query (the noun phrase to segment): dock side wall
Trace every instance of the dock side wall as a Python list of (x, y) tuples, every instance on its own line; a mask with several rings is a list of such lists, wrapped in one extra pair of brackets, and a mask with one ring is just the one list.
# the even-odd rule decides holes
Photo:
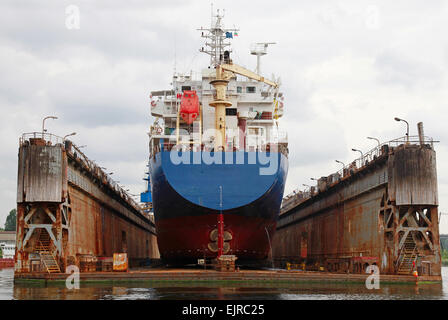
[(137, 266), (160, 258), (155, 233), (155, 227), (153, 221), (142, 213), (123, 191), (112, 184), (110, 179), (88, 160), (84, 160), (71, 150), (66, 150), (67, 145), (59, 144), (53, 145), (43, 139), (31, 139), (21, 144), (19, 150), (17, 202), (17, 232), (15, 266), (15, 273), (46, 272), (64, 272), (68, 265), (84, 266), (90, 263), (89, 269), (103, 259), (110, 261), (114, 253), (127, 253), (130, 266)]
[(111, 208), (71, 185), (69, 189), (71, 204), (72, 215), (70, 224), (71, 226), (66, 252), (67, 259), (73, 259), (81, 255), (90, 255), (102, 257), (112, 257), (114, 253), (127, 252), (133, 266), (146, 259), (159, 259), (156, 236), (149, 231), (127, 220), (118, 214)]
[(367, 266), (373, 264), (378, 266), (382, 274), (409, 274), (414, 270), (418, 270), (420, 274), (441, 275), (440, 245), (438, 237), (437, 192), (437, 181), (434, 149), (428, 146), (407, 145), (391, 149), (380, 157), (317, 194), (282, 213), (278, 222), (272, 246), (272, 255), (277, 265), (283, 267), (288, 263), (300, 265), (308, 269), (355, 273), (364, 272)]

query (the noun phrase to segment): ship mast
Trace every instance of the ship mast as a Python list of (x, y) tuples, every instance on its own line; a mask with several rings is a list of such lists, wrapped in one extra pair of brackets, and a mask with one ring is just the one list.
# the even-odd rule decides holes
[(239, 31), (239, 29), (233, 28), (224, 28), (222, 21), (224, 14), (220, 15), (218, 8), (216, 16), (212, 14), (211, 20), (211, 24), (210, 28), (201, 28), (196, 30), (202, 31), (201, 36), (206, 39), (206, 48), (202, 47), (199, 51), (210, 55), (210, 66), (214, 67), (218, 65), (223, 58), (223, 55), (225, 51), (231, 52), (230, 45), (232, 44), (225, 39), (233, 38), (235, 32)]
[(213, 14), (213, 9), (212, 7), (211, 18), (211, 24), (210, 28), (201, 28), (196, 30), (201, 31), (201, 37), (206, 38), (206, 48), (202, 47), (199, 51), (210, 55), (210, 66), (216, 68), (217, 75), (216, 80), (210, 81), (216, 91), (216, 99), (209, 104), (215, 108), (215, 151), (225, 151), (225, 141), (226, 137), (225, 118), (226, 116), (225, 109), (233, 104), (230, 101), (226, 100), (226, 89), (229, 81), (224, 76), (221, 71), (220, 65), (225, 57), (224, 56), (228, 57), (231, 51), (230, 46), (230, 42), (226, 40), (232, 38), (239, 29), (233, 28), (224, 28), (222, 21), (224, 14), (220, 15), (219, 8), (216, 15)]
[(212, 41), (205, 44), (211, 48), (206, 50), (203, 47), (200, 51), (209, 54), (211, 57), (210, 65), (216, 69), (216, 78), (210, 82), (216, 91), (214, 99), (208, 104), (215, 108), (215, 151), (225, 151), (226, 147), (226, 108), (232, 106), (232, 102), (228, 101), (226, 96), (227, 86), (231, 78), (236, 74), (242, 75), (250, 79), (266, 83), (275, 88), (279, 87), (277, 83), (264, 78), (258, 74), (244, 68), (233, 63), (230, 57), (230, 50), (224, 50), (231, 44), (225, 42), (225, 38), (233, 38), (234, 33), (231, 32), (239, 29), (227, 29), (223, 28), (221, 21), (223, 17), (219, 15), (219, 9), (218, 11), (215, 24), (213, 27), (213, 15), (212, 18), (212, 27), (209, 29), (197, 29), (200, 30), (208, 30), (207, 35), (202, 32), (202, 36)]

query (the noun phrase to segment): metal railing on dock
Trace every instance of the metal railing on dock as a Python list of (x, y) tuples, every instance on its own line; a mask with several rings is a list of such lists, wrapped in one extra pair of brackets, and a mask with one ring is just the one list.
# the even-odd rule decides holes
[[(103, 171), (101, 167), (87, 157), (73, 142), (51, 133), (41, 132), (31, 132), (27, 133), (24, 133), (19, 139), (20, 146), (27, 144), (45, 146), (54, 146), (59, 145), (63, 146), (68, 154), (70, 155), (97, 178), (108, 186), (122, 198), (137, 210), (143, 212), (141, 207), (123, 188), (119, 186), (117, 182), (112, 179), (107, 173)], [(144, 215), (149, 219), (149, 217), (145, 213)]]
[(417, 135), (413, 136), (404, 136), (382, 143), (351, 162), (338, 171), (318, 180), (318, 187), (312, 186), (305, 190), (301, 190), (297, 189), (284, 197), (282, 205), (282, 210), (286, 210), (307, 200), (319, 192), (319, 183), (324, 179), (326, 184), (328, 186), (338, 183), (341, 180), (363, 169), (372, 162), (383, 156), (388, 155), (389, 151), (392, 149), (402, 145), (418, 145), (416, 144), (426, 145), (433, 149), (435, 143), (439, 142), (430, 137), (425, 136), (423, 137)]

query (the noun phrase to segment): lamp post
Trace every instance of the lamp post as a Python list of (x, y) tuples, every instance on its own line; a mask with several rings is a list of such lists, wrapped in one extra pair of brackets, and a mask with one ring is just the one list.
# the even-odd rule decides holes
[(406, 120), (396, 117), (393, 119), (398, 122), (401, 121), (405, 122), (407, 126), (406, 139), (407, 143), (409, 143), (409, 124)]
[(362, 151), (354, 148), (352, 148), (352, 151), (356, 152), (360, 152), (361, 156), (361, 163), (362, 161), (363, 155)]
[(367, 139), (373, 140), (377, 141), (378, 145), (378, 147), (381, 145), (380, 140), (376, 138), (372, 137), (367, 137)]
[(342, 162), (338, 160), (336, 160), (334, 161), (340, 164), (342, 164), (343, 168), (345, 167), (345, 164)]
[(46, 130), (45, 127), (45, 120), (48, 119), (59, 119), (55, 116), (48, 116), (44, 118), (42, 122), (42, 139), (44, 138), (44, 134)]
[(66, 134), (63, 138), (64, 141), (67, 137), (76, 135), (76, 132), (72, 132), (74, 133), (71, 133), (67, 135)]

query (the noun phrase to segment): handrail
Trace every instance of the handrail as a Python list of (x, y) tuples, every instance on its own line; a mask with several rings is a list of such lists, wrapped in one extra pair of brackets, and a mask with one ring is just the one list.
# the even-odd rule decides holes
[[(415, 263), (418, 257), (418, 254), (417, 254), (414, 259), (413, 262), (414, 262), (413, 264), (413, 268), (412, 266), (411, 273), (414, 269), (415, 266), (416, 268), (416, 263)], [(412, 256), (414, 256), (414, 254), (417, 248), (417, 246), (414, 246), (414, 249), (412, 253)]]
[[(383, 155), (383, 146), (393, 147), (397, 147), (400, 145), (411, 145), (420, 144), (419, 136), (403, 136), (383, 143), (367, 152), (363, 156), (356, 159), (335, 173), (343, 177), (345, 170), (349, 170), (352, 169), (357, 170), (363, 167), (370, 162)], [(433, 138), (425, 136), (423, 143), (426, 144), (430, 144), (433, 149), (433, 143), (440, 141), (434, 141)]]
[[(101, 167), (87, 157), (80, 149), (80, 148), (73, 143), (71, 143), (71, 146), (74, 150), (73, 155), (94, 175), (102, 180), (104, 179), (117, 194), (126, 201), (137, 210), (141, 212), (140, 206), (132, 197), (101, 169)], [(46, 145), (52, 145), (63, 144), (66, 140), (59, 136), (50, 133), (34, 132), (28, 133), (23, 133), (19, 140), (21, 147), (26, 141), (30, 141), (30, 139), (40, 139), (44, 140)]]
[[(393, 147), (397, 147), (401, 145), (413, 145), (420, 144), (420, 140), (418, 135), (416, 136), (405, 136), (394, 139), (383, 143), (372, 149), (366, 153), (361, 157), (357, 158), (341, 169), (328, 176), (339, 175), (339, 179), (345, 177), (347, 174), (350, 175), (350, 171), (356, 171), (362, 168), (366, 165), (384, 154), (384, 146)], [(313, 194), (308, 187), (308, 191), (301, 191), (297, 188), (282, 199), (288, 203), (293, 198), (294, 198), (300, 193), (304, 194), (308, 194), (310, 199)], [(439, 142), (434, 140), (430, 137), (425, 136), (423, 139), (423, 144), (429, 144), (433, 149), (433, 144)]]
[[(404, 257), (403, 252), (405, 247), (403, 244), (402, 248), (399, 248), (398, 254), (398, 258), (395, 264), (396, 270), (400, 270), (399, 269), (403, 263)], [(414, 239), (413, 235), (411, 233), (412, 240), (414, 243), (414, 247), (411, 256), (412, 257), (417, 249), (417, 246)], [(417, 254), (413, 261), (415, 262), (417, 260), (418, 256)], [(411, 271), (412, 272), (414, 268), (414, 265)]]
[(50, 133), (34, 132), (31, 132), (27, 133), (23, 133), (21, 137), (19, 139), (20, 145), (24, 145), (25, 141), (29, 141), (31, 139), (41, 139), (47, 142), (47, 143), (50, 142), (50, 145), (54, 145), (63, 143), (64, 139), (61, 137)]

